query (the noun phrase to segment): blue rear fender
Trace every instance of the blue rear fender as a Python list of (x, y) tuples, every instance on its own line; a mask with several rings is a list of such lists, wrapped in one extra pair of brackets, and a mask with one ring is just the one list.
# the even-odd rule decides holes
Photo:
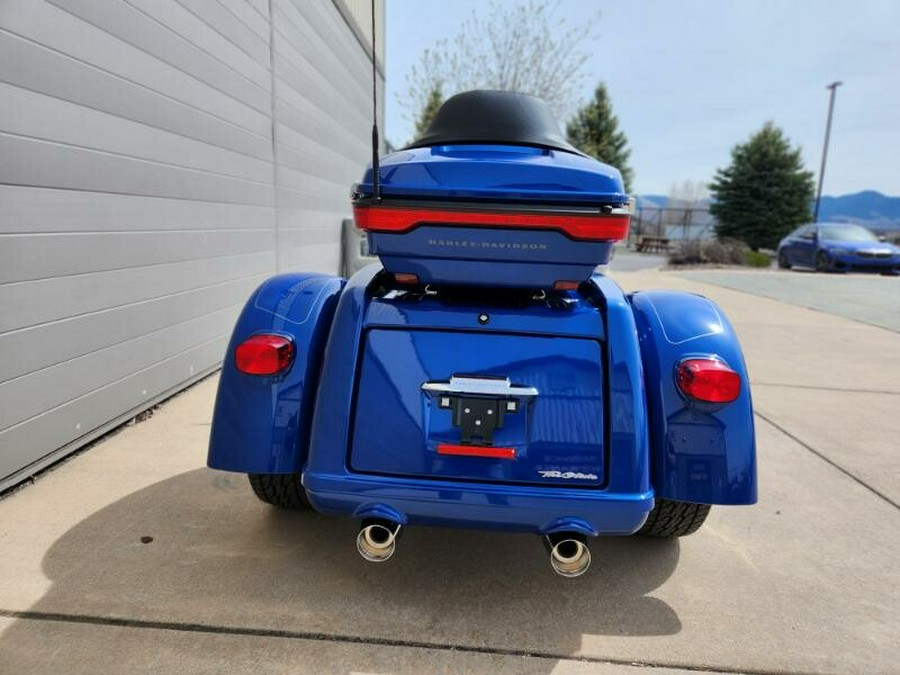
[[(310, 427), (325, 345), (338, 301), (345, 283), (344, 279), (318, 274), (285, 274), (270, 278), (259, 287), (248, 300), (236, 324), (223, 362), (211, 429), (208, 464), (211, 468), (247, 473), (297, 473), (303, 468), (308, 451)], [(253, 334), (275, 333), (290, 338), (295, 350), (295, 360), (286, 372), (273, 376), (250, 375), (237, 371), (234, 362), (234, 349)]]
[[(650, 436), (651, 481), (657, 496), (673, 500), (696, 503), (734, 505), (755, 503), (757, 499), (755, 435), (749, 380), (741, 349), (733, 329), (721, 309), (706, 297), (678, 291), (642, 291), (628, 296), (634, 312), (644, 367)], [(722, 405), (691, 402), (677, 389), (675, 375), (678, 364), (688, 357), (716, 357), (741, 376), (741, 393), (735, 401)]]

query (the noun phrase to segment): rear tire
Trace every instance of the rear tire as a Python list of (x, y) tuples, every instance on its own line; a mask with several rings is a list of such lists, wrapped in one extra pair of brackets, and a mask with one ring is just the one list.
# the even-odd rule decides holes
[(820, 251), (816, 254), (815, 263), (815, 268), (817, 272), (826, 272), (830, 271), (830, 262), (827, 256), (824, 251)]
[(255, 495), (262, 501), (280, 508), (296, 510), (307, 510), (311, 508), (299, 474), (249, 474), (248, 478)]
[(710, 510), (710, 505), (681, 502), (658, 498), (655, 507), (650, 513), (646, 522), (637, 534), (645, 536), (664, 538), (683, 537), (696, 532), (703, 524)]

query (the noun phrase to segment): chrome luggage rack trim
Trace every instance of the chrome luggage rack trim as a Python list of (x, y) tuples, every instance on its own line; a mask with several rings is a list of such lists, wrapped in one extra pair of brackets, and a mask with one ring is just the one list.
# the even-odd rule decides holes
[(426, 392), (432, 392), (440, 394), (478, 395), (519, 398), (536, 397), (539, 393), (536, 387), (512, 385), (509, 378), (491, 378), (467, 376), (452, 376), (449, 382), (426, 382), (422, 384), (421, 389)]

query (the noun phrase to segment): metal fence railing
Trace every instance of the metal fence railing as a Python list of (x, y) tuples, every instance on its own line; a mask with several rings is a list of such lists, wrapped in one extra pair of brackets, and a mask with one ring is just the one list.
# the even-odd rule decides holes
[(629, 247), (636, 245), (644, 238), (666, 239), (670, 241), (702, 239), (712, 239), (715, 235), (715, 220), (709, 212), (708, 208), (682, 208), (638, 207), (632, 218), (628, 242)]

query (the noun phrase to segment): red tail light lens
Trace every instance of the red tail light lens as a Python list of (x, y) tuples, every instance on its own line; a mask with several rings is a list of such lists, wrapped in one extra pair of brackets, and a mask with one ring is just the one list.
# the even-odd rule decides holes
[(553, 289), (562, 291), (573, 290), (577, 290), (579, 287), (581, 282), (577, 281), (556, 281), (553, 285)]
[(274, 375), (287, 369), (294, 360), (294, 347), (292, 342), (287, 338), (277, 335), (255, 335), (238, 345), (235, 351), (235, 366), (241, 372), (254, 375)]
[(740, 395), (741, 383), (740, 376), (721, 361), (714, 359), (688, 359), (679, 364), (676, 375), (677, 387), (688, 397), (697, 401), (712, 403), (726, 403), (734, 401)]
[(370, 232), (401, 233), (407, 232), (421, 225), (459, 225), (463, 226), (552, 229), (561, 231), (573, 239), (591, 241), (619, 241), (627, 236), (630, 219), (630, 214), (620, 209), (612, 213), (589, 213), (569, 212), (565, 213), (486, 211), (440, 208), (376, 206), (357, 204), (353, 206), (356, 225), (359, 229)]
[(414, 285), (419, 283), (419, 279), (416, 274), (408, 273), (397, 273), (394, 275), (396, 281), (401, 284), (410, 284)]

